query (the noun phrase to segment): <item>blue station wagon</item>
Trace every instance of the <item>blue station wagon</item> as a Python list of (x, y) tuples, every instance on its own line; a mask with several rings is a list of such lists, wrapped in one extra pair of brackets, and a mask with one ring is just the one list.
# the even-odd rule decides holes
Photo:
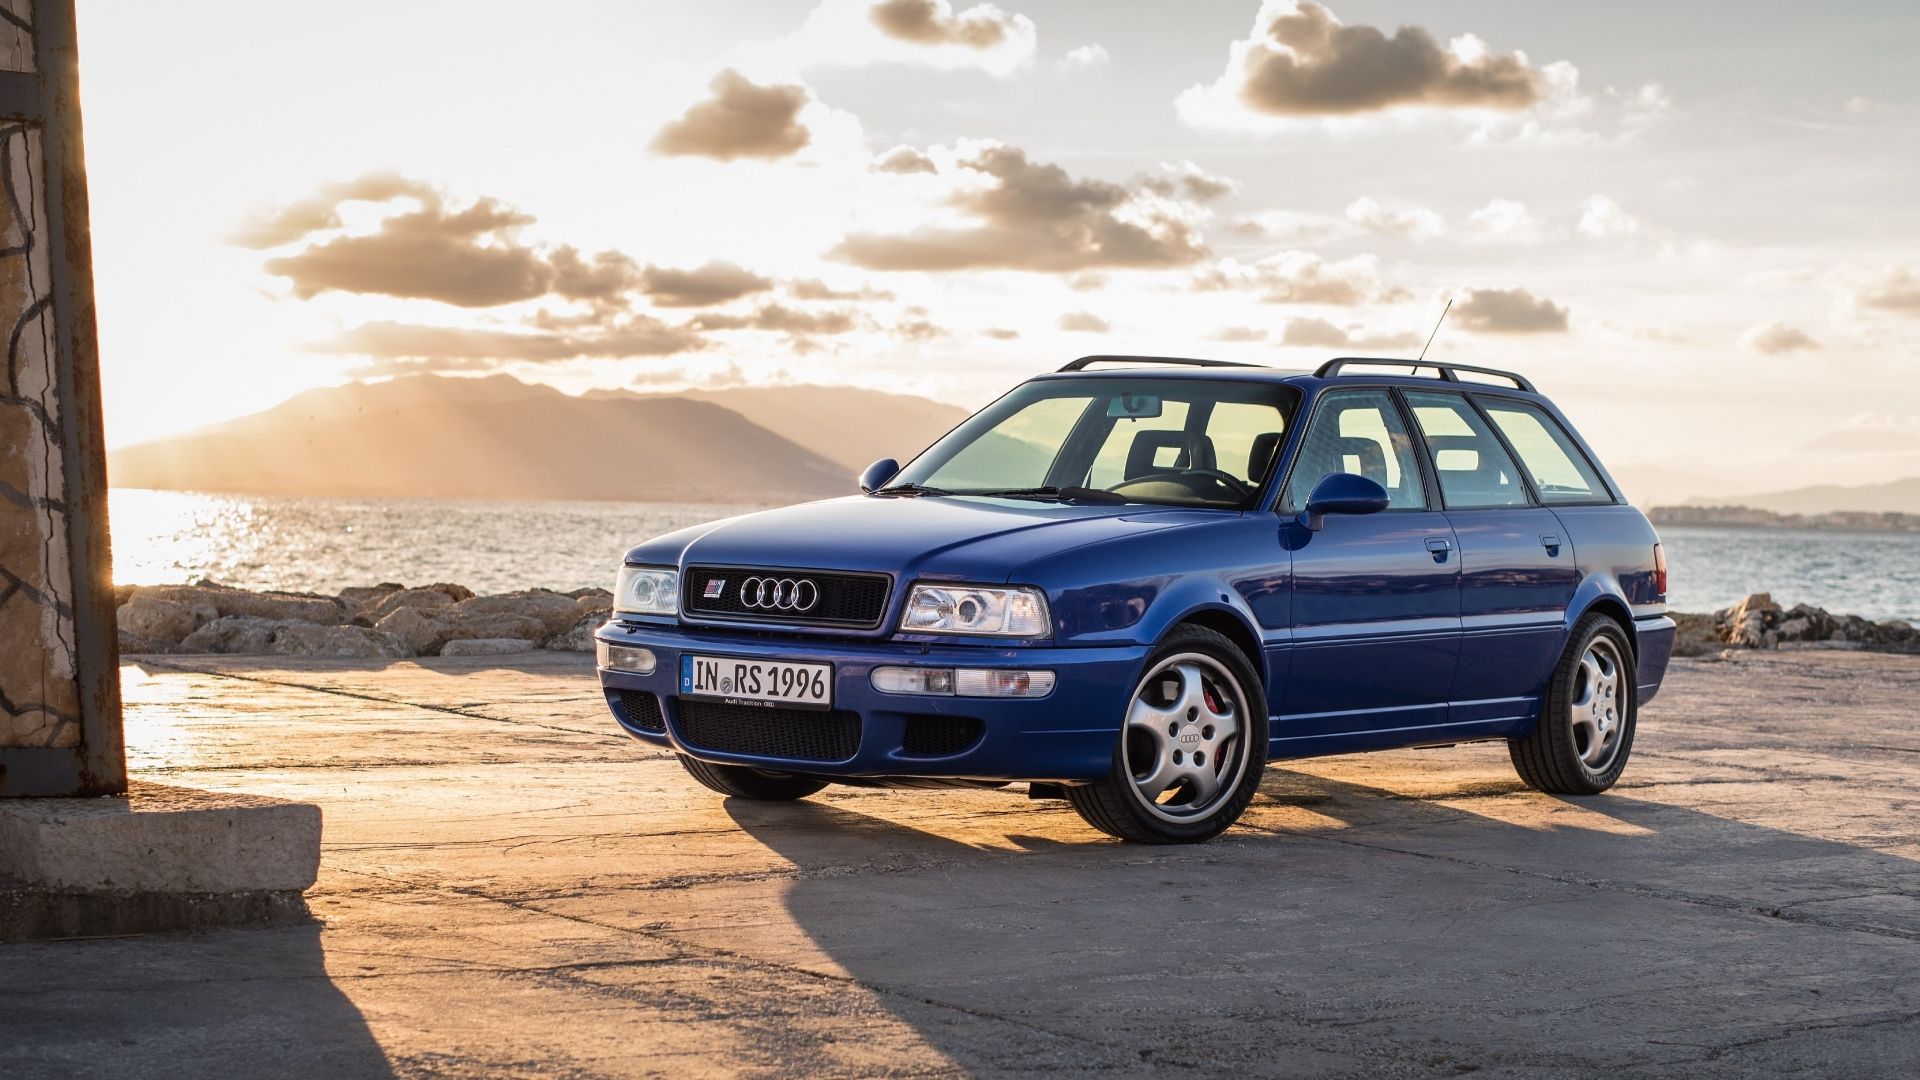
[(672, 750), (695, 780), (732, 798), (789, 801), (834, 784), (914, 787), (1027, 784), (1033, 798), (1065, 798), (1092, 827), (1131, 842), (1200, 842), (1230, 826), (1250, 803), (1268, 760), (1504, 739), (1521, 779), (1540, 791), (1583, 796), (1609, 789), (1627, 765), (1639, 708), (1658, 691), (1673, 645), (1661, 544), (1561, 413), (1522, 376), (1467, 365), (1338, 358), (1309, 374), (1180, 357), (1085, 357), (1018, 386), (902, 467), (883, 459), (860, 478), (861, 494), (751, 514), (670, 533), (633, 547), (618, 575), (614, 617), (596, 634), (599, 675), (617, 724), (638, 741)]

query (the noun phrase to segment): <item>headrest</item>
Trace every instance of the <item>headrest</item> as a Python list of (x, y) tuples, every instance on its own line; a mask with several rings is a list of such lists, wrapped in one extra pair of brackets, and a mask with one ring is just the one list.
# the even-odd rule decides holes
[(1247, 477), (1256, 484), (1264, 478), (1283, 439), (1283, 432), (1266, 432), (1255, 436), (1252, 442), (1249, 455)]
[[(1129, 449), (1124, 477), (1129, 480), (1155, 472), (1169, 469), (1214, 468), (1215, 462), (1211, 440), (1205, 436), (1189, 436), (1184, 430), (1149, 430), (1136, 433)], [(1173, 462), (1163, 466), (1155, 463), (1160, 451), (1169, 448), (1178, 448), (1179, 452)], [(1197, 448), (1199, 461), (1192, 459)]]

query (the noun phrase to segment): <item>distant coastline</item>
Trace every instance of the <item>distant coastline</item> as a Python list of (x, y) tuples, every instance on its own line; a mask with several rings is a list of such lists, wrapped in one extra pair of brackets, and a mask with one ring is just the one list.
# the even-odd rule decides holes
[(1675, 506), (1653, 507), (1647, 515), (1655, 525), (1697, 526), (1766, 529), (1817, 529), (1870, 532), (1920, 533), (1920, 515), (1897, 512), (1839, 511), (1811, 514), (1786, 514), (1739, 505), (1724, 506)]

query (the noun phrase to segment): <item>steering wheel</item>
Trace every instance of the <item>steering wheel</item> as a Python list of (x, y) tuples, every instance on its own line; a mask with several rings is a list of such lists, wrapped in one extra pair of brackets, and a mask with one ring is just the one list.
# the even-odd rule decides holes
[[(1134, 484), (1152, 482), (1166, 482), (1177, 483), (1193, 489), (1195, 480), (1206, 481), (1230, 497), (1234, 502), (1243, 502), (1253, 495), (1254, 489), (1238, 478), (1223, 470), (1208, 468), (1168, 470), (1146, 474), (1131, 479), (1115, 488), (1125, 488)], [(1196, 490), (1195, 494), (1204, 497), (1204, 493)]]

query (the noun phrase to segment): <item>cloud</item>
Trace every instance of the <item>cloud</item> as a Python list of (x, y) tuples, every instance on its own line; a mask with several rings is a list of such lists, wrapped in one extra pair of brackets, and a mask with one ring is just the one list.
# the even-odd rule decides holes
[(1017, 30), (1019, 16), (1011, 15), (990, 4), (980, 4), (956, 16), (949, 0), (882, 0), (869, 10), (869, 19), (889, 37), (919, 45), (957, 45), (973, 49), (989, 49), (1008, 41)]
[(1519, 334), (1568, 331), (1568, 309), (1542, 297), (1536, 297), (1524, 288), (1498, 289), (1473, 288), (1465, 291), (1463, 301), (1454, 303), (1450, 318), (1465, 330), (1493, 334)]
[(1862, 307), (1905, 314), (1920, 314), (1920, 274), (1905, 266), (1889, 265), (1855, 292), (1855, 300)]
[(948, 330), (931, 322), (926, 316), (926, 309), (917, 307), (907, 309), (905, 313), (908, 317), (895, 325), (892, 329), (892, 333), (901, 338), (916, 343), (929, 341), (948, 336)]
[(892, 174), (937, 173), (938, 169), (934, 161), (924, 153), (910, 146), (900, 145), (875, 158), (871, 167), (872, 171)]
[(1479, 38), (1467, 33), (1443, 45), (1425, 28), (1400, 26), (1391, 36), (1372, 26), (1345, 24), (1318, 3), (1264, 0), (1248, 37), (1232, 43), (1226, 70), (1214, 84), (1189, 88), (1176, 101), (1182, 117), (1192, 124), (1210, 126), (1261, 126), (1258, 120), (1357, 116), (1401, 109), (1523, 110), (1540, 102), (1547, 90), (1544, 77), (1520, 52), (1496, 55)]
[(798, 72), (828, 66), (909, 65), (945, 70), (976, 70), (1004, 78), (1031, 65), (1037, 46), (1037, 30), (1029, 17), (1003, 10), (990, 3), (979, 3), (957, 12), (949, 0), (820, 0), (797, 30), (777, 40), (743, 44), (733, 54), (746, 70)]
[(991, 144), (956, 162), (959, 168), (973, 175), (947, 199), (968, 221), (960, 226), (926, 225), (902, 234), (852, 233), (831, 250), (830, 256), (874, 271), (938, 271), (1000, 269), (1069, 273), (1097, 267), (1163, 268), (1187, 265), (1206, 257), (1206, 249), (1182, 207), (1156, 204), (1137, 190), (1106, 181), (1074, 178), (1059, 166), (1031, 161), (1021, 149)]
[(1076, 47), (1067, 51), (1056, 63), (1056, 68), (1064, 73), (1071, 73), (1089, 71), (1107, 66), (1112, 60), (1105, 46), (1095, 43)]
[(1424, 239), (1442, 236), (1446, 230), (1444, 218), (1433, 210), (1416, 207), (1391, 209), (1383, 206), (1371, 198), (1363, 196), (1347, 206), (1345, 213), (1347, 220), (1365, 231), (1376, 234)]
[(749, 329), (797, 334), (844, 334), (857, 328), (858, 320), (853, 312), (844, 310), (808, 312), (767, 303), (749, 315), (709, 313), (696, 316), (689, 324), (690, 328), (703, 331)]
[(715, 305), (773, 288), (773, 281), (731, 263), (712, 261), (697, 268), (682, 270), (649, 265), (639, 274), (638, 285), (656, 304), (667, 307), (698, 307)]
[(1544, 219), (1532, 213), (1523, 202), (1503, 198), (1493, 198), (1484, 206), (1468, 215), (1467, 231), (1475, 240), (1524, 244), (1540, 243), (1553, 236), (1556, 230)]
[(381, 321), (360, 325), (316, 347), (321, 352), (369, 357), (377, 361), (406, 361), (415, 367), (467, 368), (512, 361), (549, 362), (585, 358), (624, 358), (671, 355), (700, 349), (703, 343), (699, 335), (686, 328), (669, 325), (649, 316), (636, 314), (581, 333), (550, 331), (527, 332), (487, 328), (469, 328)]
[(1020, 334), (1017, 330), (998, 327), (991, 327), (980, 331), (983, 335), (994, 340), (1004, 341), (1013, 340), (1019, 338)]
[(1269, 334), (1263, 329), (1241, 326), (1227, 326), (1221, 328), (1211, 335), (1212, 340), (1230, 343), (1264, 342)]
[(1162, 163), (1160, 168), (1174, 175), (1168, 177), (1158, 176), (1142, 177), (1138, 182), (1142, 188), (1168, 198), (1183, 198), (1196, 203), (1212, 202), (1236, 191), (1239, 185), (1231, 179), (1208, 173), (1192, 161), (1184, 161), (1178, 164)]
[(1231, 224), (1230, 229), (1235, 235), (1291, 243), (1309, 243), (1352, 234), (1353, 223), (1321, 214), (1282, 210), (1270, 210), (1237, 219)]
[(1782, 321), (1774, 321), (1753, 326), (1740, 336), (1739, 343), (1746, 350), (1763, 355), (1779, 355), (1796, 351), (1806, 351), (1820, 349), (1820, 344), (1803, 331)]
[[(371, 234), (340, 236), (308, 246), (299, 252), (266, 260), (267, 272), (290, 279), (293, 294), (305, 300), (326, 291), (378, 294), (404, 298), (429, 299), (465, 307), (488, 307), (536, 298), (553, 290), (560, 273), (544, 254), (516, 240), (517, 231), (535, 219), (490, 197), (482, 197), (458, 210), (449, 209), (430, 188), (406, 191), (421, 203), (420, 208), (387, 216)], [(316, 214), (311, 199), (296, 219), (280, 218), (277, 235), (286, 236), (300, 219), (327, 227), (337, 222), (337, 212)], [(565, 248), (569, 269), (579, 269), (578, 254)], [(578, 275), (568, 275), (568, 286), (589, 287)], [(267, 231), (261, 231), (253, 239), (265, 239)]]
[(1085, 311), (1063, 314), (1057, 322), (1062, 331), (1104, 333), (1111, 330), (1111, 325), (1107, 320)]
[(1228, 259), (1195, 275), (1193, 287), (1202, 291), (1236, 290), (1258, 292), (1263, 303), (1315, 303), (1346, 306), (1397, 301), (1407, 297), (1405, 290), (1382, 283), (1377, 258), (1367, 254), (1331, 262), (1310, 252), (1288, 250), (1247, 265)]
[(1581, 214), (1575, 230), (1582, 235), (1594, 239), (1619, 239), (1633, 237), (1642, 231), (1643, 223), (1620, 207), (1614, 200), (1602, 195), (1594, 195), (1584, 201)]
[(836, 289), (819, 279), (797, 279), (787, 283), (787, 291), (794, 299), (809, 301), (882, 301), (895, 299), (891, 291), (865, 286), (848, 289)]
[(353, 180), (326, 184), (312, 197), (253, 214), (229, 236), (229, 242), (242, 247), (261, 250), (298, 241), (310, 233), (344, 227), (338, 206), (349, 201), (385, 202), (403, 196), (411, 196), (424, 202), (438, 202), (439, 195), (430, 185), (388, 172), (370, 174)]
[(1327, 320), (1318, 318), (1295, 318), (1288, 321), (1282, 333), (1281, 345), (1333, 348), (1357, 348), (1365, 350), (1383, 350), (1409, 347), (1420, 342), (1416, 335), (1402, 332), (1370, 332), (1358, 327), (1343, 328)]
[(725, 69), (711, 80), (712, 97), (692, 105), (682, 117), (663, 126), (652, 140), (651, 148), (659, 153), (674, 156), (696, 155), (726, 161), (742, 158), (773, 159), (791, 156), (809, 144), (812, 135), (798, 118), (811, 99), (805, 86), (797, 84), (757, 85), (733, 69)]

